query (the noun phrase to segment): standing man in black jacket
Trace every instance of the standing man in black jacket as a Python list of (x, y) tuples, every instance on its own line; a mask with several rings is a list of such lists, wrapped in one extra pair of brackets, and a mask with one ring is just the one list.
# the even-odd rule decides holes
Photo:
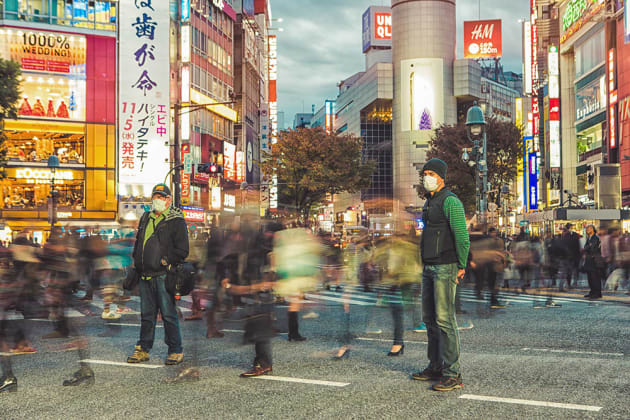
[(127, 363), (141, 363), (149, 360), (149, 353), (153, 345), (158, 311), (161, 313), (164, 324), (165, 342), (168, 347), (168, 356), (164, 364), (171, 365), (180, 364), (183, 360), (183, 353), (181, 336), (174, 296), (166, 290), (166, 280), (168, 272), (174, 272), (176, 266), (184, 261), (189, 252), (188, 234), (184, 216), (182, 210), (172, 206), (171, 190), (164, 184), (157, 184), (152, 190), (152, 211), (144, 213), (140, 220), (133, 253), (133, 257), (136, 271), (140, 277), (139, 286), (141, 301), (141, 325), (140, 338), (135, 347), (134, 353), (127, 359)]

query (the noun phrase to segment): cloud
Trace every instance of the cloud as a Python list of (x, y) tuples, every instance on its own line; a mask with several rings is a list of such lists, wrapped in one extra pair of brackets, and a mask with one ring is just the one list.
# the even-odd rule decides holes
[[(390, 5), (390, 0), (271, 0), (273, 18), (282, 18), (283, 22), (275, 25), (283, 27), (284, 31), (278, 34), (278, 88), (279, 110), (285, 112), (286, 125), (290, 125), (295, 114), (303, 111), (310, 112), (312, 103), (318, 109), (324, 104), (324, 100), (336, 98), (338, 90), (336, 86), (341, 81), (365, 69), (365, 59), (362, 53), (362, 14), (371, 5)], [(502, 19), (504, 56), (502, 60), (505, 69), (521, 73), (521, 30), (517, 19), (529, 16), (529, 2), (509, 0), (481, 0), (481, 19)], [(463, 57), (463, 21), (475, 20), (479, 17), (478, 0), (457, 0), (457, 57)]]

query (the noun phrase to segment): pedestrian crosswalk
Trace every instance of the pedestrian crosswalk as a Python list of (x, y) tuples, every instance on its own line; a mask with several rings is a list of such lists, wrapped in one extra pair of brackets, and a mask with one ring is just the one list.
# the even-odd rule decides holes
[[(363, 307), (384, 307), (394, 304), (402, 303), (400, 293), (396, 292), (385, 286), (372, 287), (370, 291), (365, 291), (363, 287), (358, 285), (349, 285), (339, 289), (333, 286), (330, 290), (324, 289), (305, 293), (303, 303), (330, 306), (334, 306), (348, 304)], [(528, 306), (534, 308), (548, 307), (548, 299), (552, 298), (557, 307), (570, 304), (591, 304), (592, 302), (582, 298), (576, 297), (555, 296), (540, 294), (521, 294), (514, 292), (501, 291), (497, 296), (500, 302), (508, 306)], [(104, 308), (104, 302), (101, 297), (95, 296), (93, 300), (72, 307), (66, 310), (66, 316), (70, 318), (86, 317), (92, 315), (100, 316)], [(462, 287), (459, 292), (459, 298), (463, 306), (474, 304), (490, 304), (490, 293), (486, 291), (482, 292), (481, 296), (477, 295), (474, 289)], [(138, 316), (140, 312), (140, 297), (132, 296), (124, 305), (129, 309), (120, 315), (124, 316)], [(178, 304), (179, 310), (185, 314), (192, 312), (192, 296), (183, 296)], [(6, 319), (23, 319), (22, 315), (18, 313), (9, 313)], [(118, 307), (114, 304), (111, 309), (115, 311)], [(420, 295), (416, 301), (420, 304)], [(605, 300), (597, 303), (606, 304)], [(206, 306), (204, 301), (201, 306)]]

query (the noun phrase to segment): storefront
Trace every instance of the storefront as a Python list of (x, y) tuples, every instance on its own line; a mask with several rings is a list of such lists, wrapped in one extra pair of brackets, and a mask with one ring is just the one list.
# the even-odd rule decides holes
[(594, 195), (594, 179), (591, 175), (593, 166), (603, 163), (607, 150), (607, 119), (608, 97), (607, 48), (607, 27), (601, 18), (604, 13), (604, 2), (597, 1), (593, 2), (565, 1), (560, 8), (561, 37), (560, 42), (560, 79), (562, 95), (574, 95), (573, 101), (568, 98), (561, 100), (562, 177), (563, 188), (578, 196), (580, 203), (590, 206), (597, 206)]
[[(6, 162), (5, 178), (0, 181), (0, 218), (13, 236), (23, 229), (29, 229), (45, 240), (48, 234), (52, 209), (50, 197), (52, 184), (56, 192), (56, 219), (61, 226), (84, 226), (113, 223), (116, 219), (115, 102), (115, 38), (111, 36), (89, 35), (83, 33), (53, 32), (27, 28), (0, 26), (0, 56), (20, 63), (22, 72), (21, 94), (18, 104), (18, 120), (4, 120), (3, 132), (6, 137)], [(60, 166), (53, 173), (48, 166), (48, 157), (58, 156)]]

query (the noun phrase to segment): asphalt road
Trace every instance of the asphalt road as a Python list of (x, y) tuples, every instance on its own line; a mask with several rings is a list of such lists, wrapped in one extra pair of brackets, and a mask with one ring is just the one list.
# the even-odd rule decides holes
[[(176, 375), (180, 367), (167, 367), (162, 364), (166, 354), (162, 328), (158, 328), (150, 362), (145, 366), (124, 364), (139, 334), (138, 314), (129, 314), (116, 321), (119, 331), (115, 337), (97, 337), (106, 328), (100, 317), (76, 316), (90, 342), (90, 357), (97, 382), (92, 386), (69, 388), (60, 383), (77, 369), (78, 353), (57, 351), (67, 340), (42, 340), (41, 336), (53, 329), (49, 321), (27, 321), (29, 336), (39, 350), (37, 354), (11, 357), (19, 382), (18, 393), (0, 393), (0, 419), (57, 418), (61, 419), (166, 418), (480, 418), (585, 418), (628, 419), (630, 394), (630, 304), (602, 301), (590, 302), (576, 297), (557, 297), (561, 307), (535, 309), (541, 298), (529, 295), (503, 295), (508, 304), (506, 309), (492, 310), (469, 289), (464, 289), (462, 298), (467, 314), (457, 316), (461, 324), (475, 327), (461, 331), (464, 388), (450, 393), (438, 393), (430, 390), (430, 384), (411, 380), (408, 374), (426, 367), (426, 333), (412, 332), (411, 312), (406, 313), (405, 352), (401, 357), (386, 357), (391, 344), (392, 321), (388, 307), (377, 307), (375, 294), (358, 293), (352, 297), (351, 316), (352, 330), (356, 337), (349, 358), (339, 361), (330, 359), (339, 344), (337, 338), (344, 328), (341, 294), (333, 292), (314, 293), (302, 315), (312, 310), (320, 316), (314, 319), (300, 319), (301, 333), (309, 339), (300, 343), (288, 342), (284, 333), (273, 340), (274, 374), (264, 379), (241, 379), (238, 374), (250, 367), (253, 357), (253, 346), (242, 344), (242, 324), (236, 320), (225, 322), (226, 338), (206, 340), (204, 336), (205, 323), (198, 321), (182, 322), (186, 360), (200, 369), (201, 380), (192, 383), (166, 384), (162, 380)], [(277, 307), (278, 327), (286, 327), (286, 307)], [(139, 309), (138, 302), (131, 302), (131, 308)], [(380, 335), (365, 332), (381, 329)], [(90, 307), (98, 311), (99, 300)], [(185, 314), (189, 303), (181, 302)]]

